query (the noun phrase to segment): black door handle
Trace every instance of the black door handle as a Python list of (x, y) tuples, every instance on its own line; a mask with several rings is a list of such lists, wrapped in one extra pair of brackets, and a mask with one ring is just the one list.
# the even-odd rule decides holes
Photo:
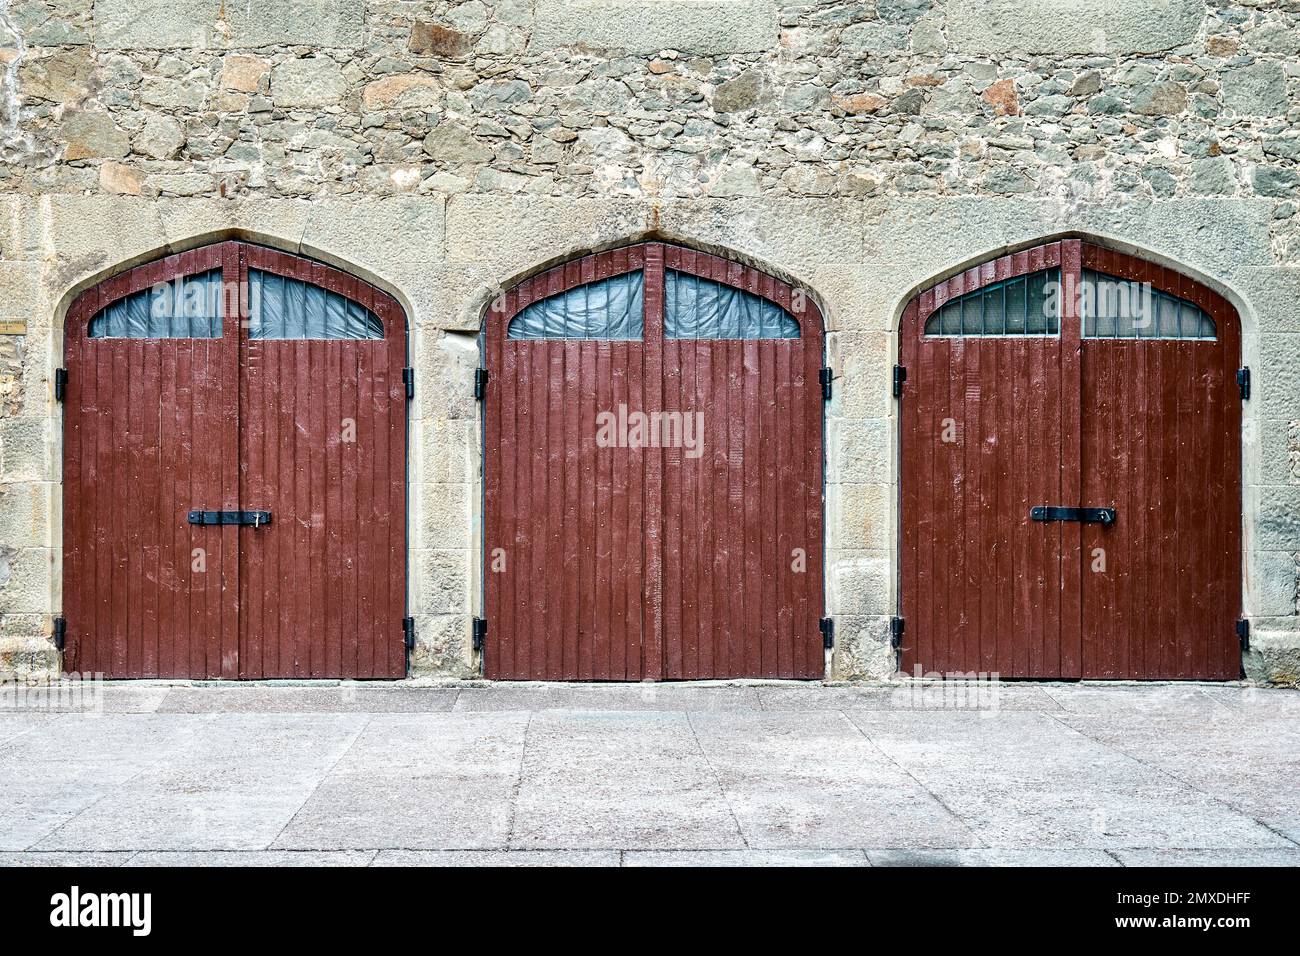
[(1087, 523), (1112, 524), (1116, 520), (1117, 512), (1115, 508), (1080, 508), (1043, 505), (1031, 507), (1030, 516), (1032, 520), (1041, 522), (1062, 521), (1076, 521)]
[(188, 519), (189, 523), (197, 525), (252, 525), (256, 527), (270, 524), (272, 519), (271, 511), (212, 511), (194, 510), (189, 512)]

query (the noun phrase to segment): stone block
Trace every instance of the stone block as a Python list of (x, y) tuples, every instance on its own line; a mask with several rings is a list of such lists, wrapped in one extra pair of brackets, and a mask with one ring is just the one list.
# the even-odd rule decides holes
[(851, 200), (793, 199), (776, 204), (763, 199), (721, 200), (664, 200), (658, 207), (660, 233), (709, 251), (727, 251), (756, 266), (765, 267), (797, 285), (807, 282), (822, 269), (859, 266), (865, 257), (862, 242), (862, 204)]
[(836, 645), (832, 653), (831, 679), (852, 681), (867, 680), (874, 681), (887, 680), (894, 676), (897, 670), (896, 655), (890, 644), (889, 618), (885, 616), (872, 616), (837, 614), (835, 618), (836, 630)]
[(0, 195), (0, 258), (14, 261), (21, 260), (42, 262), (46, 257), (45, 241), (46, 219), (42, 203), (38, 197), (11, 195)]
[[(31, 683), (43, 683), (58, 678), (61, 655), (47, 637), (35, 635), (0, 638), (0, 677)], [(7, 620), (13, 615), (5, 614), (2, 619)]]
[(412, 353), (415, 357), (416, 392), (414, 417), (418, 420), (477, 420), (478, 405), (473, 396), (473, 372), (481, 365), (477, 336), (467, 334), (419, 330), (414, 337)]
[[(1251, 476), (1261, 486), (1300, 484), (1300, 447), (1296, 446), (1300, 438), (1300, 423), (1300, 409), (1296, 409), (1294, 419), (1264, 419), (1256, 422), (1259, 470), (1257, 477)], [(1267, 487), (1263, 491), (1267, 495)]]
[(234, 54), (228, 54), (223, 58), (220, 84), (222, 88), (231, 91), (247, 93), (265, 92), (263, 82), (270, 72), (270, 63), (260, 57)]
[(0, 418), (0, 480), (7, 482), (52, 480), (55, 472), (53, 422), (45, 417)]
[(472, 496), (470, 485), (462, 483), (445, 483), (425, 482), (417, 486), (418, 508), (412, 545), (417, 548), (440, 548), (469, 549), (473, 544), (473, 519), (471, 506)]
[(1186, 46), (1195, 38), (1206, 15), (1204, 0), (1151, 0), (1145, 3), (1133, 3), (1128, 0), (1077, 0), (1067, 3), (1056, 0), (951, 0), (946, 4), (948, 44), (954, 52), (986, 55), (1007, 53), (1053, 55), (1154, 53)]
[(63, 160), (68, 161), (106, 158), (113, 159), (124, 157), (130, 150), (130, 140), (126, 132), (118, 127), (109, 113), (100, 111), (78, 110), (67, 113), (59, 129), (59, 138), (64, 143)]
[(1251, 396), (1258, 402), (1257, 414), (1266, 419), (1292, 419), (1300, 417), (1300, 334), (1288, 333), (1264, 333), (1259, 336), (1259, 365), (1253, 376), (1253, 385), (1259, 390)]
[(486, 163), (492, 160), (495, 154), (492, 148), (475, 137), (469, 130), (448, 120), (439, 124), (424, 138), (422, 146), (424, 152), (432, 159), (455, 169)]
[(364, 24), (364, 0), (281, 0), (268, 4), (227, 4), (219, 0), (95, 0), (94, 9), (96, 46), (104, 50), (211, 48), (249, 49), (277, 45), (296, 45), (320, 48), (355, 48), (362, 44)]
[(892, 540), (891, 519), (894, 488), (888, 485), (851, 483), (828, 486), (828, 509), (835, 523), (831, 529), (833, 546), (839, 549), (865, 549), (883, 551), (889, 548)]
[(1255, 521), (1256, 535), (1255, 539), (1256, 545), (1261, 551), (1300, 551), (1300, 486), (1259, 488), (1258, 503), (1258, 513)]
[(203, 195), (212, 193), (215, 188), (216, 181), (212, 175), (200, 172), (190, 173), (162, 174), (147, 176), (142, 185), (143, 194), (151, 196), (182, 197)]
[(1225, 156), (1218, 156), (1194, 160), (1191, 169), (1190, 189), (1194, 194), (1209, 195), (1233, 195), (1237, 190), (1238, 185), (1237, 168), (1233, 160)]
[(830, 606), (835, 614), (862, 615), (887, 615), (891, 613), (891, 562), (887, 552), (839, 550), (830, 557), (832, 592)]
[(21, 548), (0, 544), (0, 614), (21, 613), (48, 613), (51, 609), (52, 583), (51, 577), (52, 563), (52, 550), (44, 547), (27, 547)]
[(479, 676), (472, 661), (471, 614), (432, 614), (417, 616), (416, 621), (416, 644), (410, 658), (411, 676), (415, 678), (444, 678), (467, 679)]
[(1221, 80), (1224, 104), (1227, 109), (1239, 115), (1260, 116), (1284, 116), (1288, 110), (1287, 79), (1282, 63), (1275, 61), (1257, 61), (1253, 63), (1226, 68)]
[(416, 615), (465, 614), (470, 612), (470, 550), (413, 550), (412, 606)]
[(649, 207), (629, 201), (566, 200), (548, 198), (465, 195), (451, 197), (447, 205), (447, 260), (449, 264), (469, 264), (504, 285), (547, 264), (559, 262), (584, 251), (621, 244), (648, 231)]
[(885, 332), (841, 332), (832, 334), (828, 343), (832, 366), (836, 372), (837, 413), (847, 419), (880, 419), (890, 416), (893, 401), (890, 389), (892, 366), (890, 359), (890, 335)]
[(889, 421), (884, 419), (864, 420), (848, 420), (832, 419), (827, 425), (829, 458), (828, 465), (828, 479), (844, 483), (886, 484), (890, 478), (892, 456)]
[(180, 124), (170, 116), (155, 114), (148, 114), (142, 127), (132, 140), (132, 146), (136, 152), (157, 160), (166, 160), (174, 158), (185, 142), (185, 133)]
[(1300, 573), (1295, 553), (1286, 551), (1263, 551), (1252, 554), (1250, 588), (1250, 613), (1255, 616), (1284, 617), (1300, 614), (1300, 610), (1297, 606), (1297, 579)]
[(47, 308), (48, 300), (42, 282), (42, 269), (38, 263), (29, 261), (0, 261), (0, 319), (8, 321), (20, 319), (30, 321), (34, 313)]
[(365, 23), (365, 0), (277, 0), (273, 3), (223, 4), (230, 33), (226, 46), (234, 48), (254, 48), (278, 45), (306, 46), (316, 48), (356, 48), (362, 46)]
[(48, 482), (0, 483), (0, 547), (23, 548), (47, 548), (53, 545), (53, 525), (50, 499), (51, 491), (55, 486)]
[(409, 48), (413, 53), (453, 59), (464, 57), (474, 49), (473, 37), (430, 21), (417, 20), (412, 26)]
[(115, 194), (137, 196), (142, 195), (145, 176), (141, 171), (125, 164), (114, 162), (105, 162), (100, 166), (99, 179), (101, 189), (105, 192)]
[(45, 198), (47, 214), (43, 245), (45, 254), (54, 261), (46, 280), (51, 289), (66, 289), (77, 279), (108, 267), (117, 271), (153, 255), (166, 245), (157, 206), (140, 197), (52, 195)]
[[(160, 219), (168, 251), (174, 252), (187, 250), (209, 241), (232, 237), (242, 238), (291, 252), (302, 252), (303, 237), (309, 217), (321, 204), (295, 199), (259, 199), (244, 201), (209, 199), (178, 198), (156, 200), (151, 204)], [(314, 257), (325, 258), (316, 251), (305, 251)]]
[(463, 332), (478, 332), (483, 327), (485, 312), (498, 297), (503, 287), (498, 278), (499, 272), (489, 264), (458, 262), (444, 264), (433, 277), (435, 297), (433, 312), (423, 319), (430, 327)]
[[(1236, 278), (1236, 286), (1250, 308), (1257, 328), (1262, 332), (1300, 332), (1300, 268), (1269, 267), (1242, 270)], [(1248, 321), (1252, 316), (1243, 317)]]
[[(323, 200), (311, 204), (301, 239), (304, 251), (363, 278), (376, 279), (381, 286), (396, 292), (417, 310), (431, 307), (433, 270), (441, 259), (445, 226), (445, 198), (438, 196), (394, 196), (363, 201), (341, 200)], [(414, 325), (418, 315), (409, 315), (407, 324)]]
[(421, 73), (406, 74), (392, 74), (367, 84), (363, 90), (362, 101), (365, 109), (371, 111), (384, 110), (429, 109), (438, 106), (442, 100), (441, 85), (433, 75)]
[(766, 51), (778, 45), (777, 3), (773, 0), (566, 0), (537, 0), (530, 49), (536, 51), (568, 46), (624, 50), (631, 53), (650, 54), (669, 49), (691, 54), (710, 55)]
[(826, 330), (839, 331), (888, 330), (891, 326), (891, 315), (872, 308), (871, 287), (875, 281), (868, 267), (860, 263), (830, 262), (816, 266), (811, 273), (809, 284), (814, 294), (821, 302)]
[(286, 61), (275, 66), (271, 75), (271, 98), (276, 106), (287, 108), (320, 107), (338, 104), (347, 88), (340, 65), (328, 56), (314, 55), (305, 58)]
[(1251, 679), (1294, 688), (1300, 687), (1300, 621), (1292, 617), (1287, 627), (1281, 622), (1262, 624), (1252, 630), (1250, 652), (1243, 655), (1243, 666)]
[(95, 41), (98, 48), (105, 50), (204, 48), (211, 46), (213, 27), (218, 18), (221, 7), (221, 0), (94, 0)]
[(419, 473), (412, 479), (429, 482), (474, 483), (478, 478), (480, 453), (477, 423), (474, 419), (459, 419), (447, 420), (434, 419), (417, 421), (414, 428)]

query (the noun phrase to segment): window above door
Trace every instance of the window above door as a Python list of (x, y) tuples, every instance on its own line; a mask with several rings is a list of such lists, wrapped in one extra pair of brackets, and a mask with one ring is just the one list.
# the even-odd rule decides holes
[(1080, 310), (1083, 321), (1083, 337), (1091, 338), (1215, 340), (1216, 327), (1213, 319), (1195, 303), (1153, 288), (1150, 284), (1105, 274), (1085, 268), (1082, 273), (1082, 283), (1080, 291)]
[(511, 340), (594, 340), (617, 341), (682, 340), (778, 340), (806, 338), (805, 322), (813, 322), (820, 337), (821, 312), (806, 291), (730, 259), (666, 243), (648, 242), (576, 258), (518, 283), (497, 299), (487, 313), (488, 338)]
[(927, 319), (924, 333), (929, 336), (997, 336), (1058, 335), (1060, 330), (1061, 304), (1060, 296), (1061, 268), (1051, 268), (995, 283), (948, 301)]
[(1077, 239), (1064, 239), (992, 258), (935, 284), (915, 296), (906, 311), (914, 316), (911, 331), (926, 338), (1059, 336), (1073, 340), (1123, 339), (1145, 341), (1216, 342), (1223, 334), (1223, 324), (1237, 322), (1237, 311), (1221, 296), (1203, 284), (1175, 270), (1133, 255)]
[(529, 304), (510, 321), (507, 337), (511, 339), (578, 339), (641, 340), (644, 328), (644, 276), (640, 269), (617, 276), (587, 283)]
[(132, 293), (99, 310), (89, 321), (88, 337), (92, 339), (119, 338), (147, 339), (152, 338), (220, 338), (222, 329), (223, 305), (222, 270), (218, 267), (196, 275), (180, 277)]
[(297, 255), (234, 239), (201, 246), (121, 271), (78, 295), (69, 308), (64, 322), (68, 340), (109, 343), (115, 340), (230, 339), (233, 347), (251, 340), (390, 340), (405, 328), (403, 308), (392, 296), (340, 269)]
[(248, 327), (250, 339), (281, 340), (326, 339), (382, 339), (384, 334), (383, 322), (373, 311), (338, 293), (302, 280), (250, 267), (248, 271)]

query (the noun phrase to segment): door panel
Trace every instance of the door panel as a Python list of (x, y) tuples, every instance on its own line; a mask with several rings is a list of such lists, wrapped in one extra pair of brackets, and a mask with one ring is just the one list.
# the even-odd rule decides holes
[(1083, 528), (1084, 663), (1086, 675), (1102, 678), (1189, 679), (1236, 679), (1240, 672), (1240, 653), (1234, 625), (1239, 612), (1240, 536), (1240, 399), (1235, 381), (1239, 329), (1226, 303), (1200, 294), (1193, 282), (1156, 266), (1142, 277), (1204, 307), (1216, 322), (1219, 337), (1213, 341), (1084, 339), (1083, 432), (1085, 499), (1117, 507), (1117, 521), (1109, 526), (1088, 525)]
[(1061, 647), (1070, 630), (1062, 621), (1062, 524), (1030, 521), (1030, 507), (1059, 499), (1061, 464), (1061, 360), (1057, 339), (933, 338), (918, 344), (912, 366), (919, 369), (918, 383), (903, 404), (904, 466), (902, 591), (903, 615), (913, 639), (904, 641), (903, 668), (910, 675), (918, 665), (926, 672), (978, 672), (1040, 677), (1063, 677)]
[[(489, 624), (485, 673), (500, 679), (683, 679), (744, 676), (821, 677), (824, 669), (818, 621), (822, 608), (820, 314), (811, 314), (799, 340), (664, 338), (663, 278), (666, 268), (745, 290), (788, 309), (793, 289), (736, 263), (652, 242), (567, 263), (509, 290), (502, 310), (489, 314), (487, 336), (486, 604)], [(644, 276), (644, 328), (641, 340), (509, 339), (510, 320), (531, 304), (596, 281), (640, 270)], [(597, 415), (622, 409), (630, 414), (701, 415), (703, 445), (697, 455), (682, 447), (601, 447), (596, 440)]]
[(87, 323), (109, 303), (143, 291), (173, 275), (193, 275), (220, 266), (223, 247), (216, 246), (171, 258), (113, 279), (79, 297), (69, 311), (66, 340), (69, 375), (65, 397), (64, 470), (64, 617), (66, 621), (65, 669), (121, 677), (234, 677), (234, 606), (224, 598), (235, 590), (238, 572), (234, 535), (225, 528), (190, 526), (186, 516), (198, 494), (212, 510), (230, 507), (222, 477), (234, 453), (236, 399), (229, 377), (233, 344), (226, 328), (221, 338), (88, 338)]

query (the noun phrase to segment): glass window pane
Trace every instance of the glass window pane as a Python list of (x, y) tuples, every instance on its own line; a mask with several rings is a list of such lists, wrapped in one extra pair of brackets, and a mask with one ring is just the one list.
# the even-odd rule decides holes
[(88, 328), (88, 336), (93, 339), (106, 338), (217, 338), (221, 336), (223, 305), (221, 269), (214, 269), (197, 275), (174, 279), (131, 294), (104, 308), (91, 319)]
[(1085, 270), (1085, 284), (1096, 289), (1091, 295), (1089, 307), (1096, 315), (1095, 320), (1085, 316), (1084, 333), (1085, 337), (1157, 339), (1215, 339), (1216, 329), (1212, 319), (1194, 303), (1153, 289), (1151, 285)]
[(340, 294), (302, 280), (256, 269), (250, 269), (248, 275), (249, 338), (260, 340), (301, 340), (305, 339), (346, 340), (382, 339), (384, 335), (382, 320), (370, 310)]
[(1053, 268), (995, 283), (953, 299), (934, 312), (926, 321), (925, 335), (1059, 335), (1061, 302), (1060, 269)]
[(690, 274), (670, 269), (665, 271), (665, 338), (724, 338), (731, 339), (796, 338), (800, 336), (799, 324), (793, 316), (779, 305), (754, 293)]
[(512, 318), (506, 335), (511, 339), (592, 339), (637, 340), (643, 338), (644, 308), (642, 272), (636, 271), (583, 285), (531, 303)]

